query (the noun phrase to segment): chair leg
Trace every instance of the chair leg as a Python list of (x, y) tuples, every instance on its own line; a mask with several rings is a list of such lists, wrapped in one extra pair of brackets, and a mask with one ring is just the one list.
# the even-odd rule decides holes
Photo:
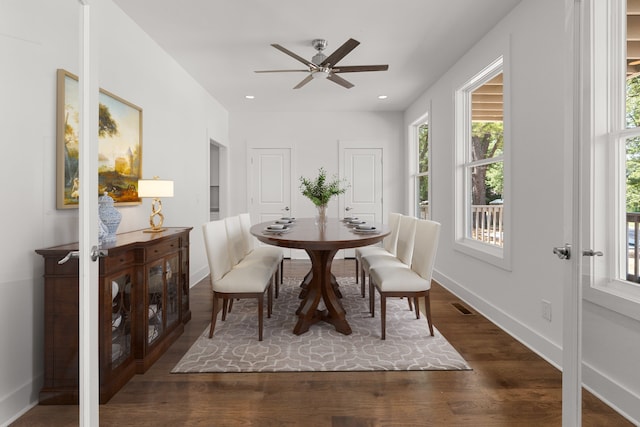
[(280, 263), (279, 271), (280, 273), (280, 284), (283, 284), (283, 280), (284, 266), (284, 258), (283, 258)]
[(222, 307), (222, 316), (221, 320), (225, 322), (227, 313), (231, 311), (231, 309), (230, 305), (232, 305), (233, 301), (232, 299), (223, 298)]
[[(359, 282), (359, 262), (357, 256), (355, 259), (355, 272), (356, 284), (360, 283)], [(363, 285), (364, 287), (364, 284)]]
[(263, 308), (264, 300), (262, 293), (258, 298), (258, 317), (259, 325), (258, 323), (259, 335), (259, 341), (263, 341), (263, 316), (264, 306)]
[(212, 338), (213, 336), (214, 331), (217, 317), (218, 305), (218, 297), (217, 297), (214, 292), (213, 297), (212, 316), (210, 329), (209, 334), (209, 338)]
[(382, 340), (386, 340), (386, 298), (382, 292), (380, 293), (381, 309), (381, 338)]
[(420, 319), (419, 299), (418, 297), (414, 297), (414, 302), (416, 314), (416, 319)]
[(269, 285), (268, 290), (268, 299), (267, 318), (271, 318), (273, 303), (273, 286), (275, 281), (276, 288), (277, 290), (277, 279), (273, 278), (272, 279), (272, 283)]
[(371, 317), (375, 317), (375, 296), (374, 291), (375, 293), (374, 285), (370, 277), (369, 284), (369, 307), (370, 309)]
[(428, 290), (425, 296), (425, 313), (427, 320), (430, 333), (431, 336), (434, 336), (433, 328), (432, 323), (430, 305), (430, 297), (429, 292)]
[(413, 311), (413, 306), (412, 301), (410, 297), (407, 297), (409, 310), (412, 311)]

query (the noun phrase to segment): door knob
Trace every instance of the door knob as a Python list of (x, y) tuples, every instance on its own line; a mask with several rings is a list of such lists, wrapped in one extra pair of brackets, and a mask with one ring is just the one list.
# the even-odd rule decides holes
[(583, 256), (603, 256), (603, 252), (599, 251), (594, 251), (593, 249), (589, 249), (587, 250), (583, 250)]
[(571, 245), (568, 243), (561, 247), (554, 247), (553, 249), (553, 253), (558, 256), (558, 258), (565, 260), (566, 260), (570, 259), (571, 255)]

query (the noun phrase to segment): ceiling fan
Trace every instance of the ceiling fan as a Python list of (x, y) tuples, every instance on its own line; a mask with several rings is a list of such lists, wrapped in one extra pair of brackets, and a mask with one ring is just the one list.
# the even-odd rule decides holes
[(270, 44), (275, 48), (292, 57), (307, 66), (307, 69), (291, 70), (274, 70), (254, 71), (258, 73), (293, 72), (304, 72), (309, 73), (303, 80), (294, 87), (294, 89), (299, 89), (315, 78), (325, 78), (335, 83), (348, 89), (355, 85), (336, 74), (341, 73), (372, 71), (384, 71), (388, 70), (388, 65), (337, 66), (337, 63), (361, 43), (351, 38), (327, 57), (323, 52), (327, 45), (326, 39), (314, 39), (311, 44), (318, 51), (310, 61), (303, 58), (278, 44)]

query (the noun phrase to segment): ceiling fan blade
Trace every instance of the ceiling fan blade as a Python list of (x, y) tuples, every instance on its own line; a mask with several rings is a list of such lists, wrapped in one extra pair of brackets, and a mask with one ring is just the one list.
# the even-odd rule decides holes
[(293, 70), (287, 69), (289, 70), (257, 70), (253, 72), (258, 73), (269, 73), (288, 72), (307, 72), (308, 74), (309, 70), (308, 69), (302, 70)]
[(298, 89), (302, 87), (312, 80), (313, 78), (311, 74), (309, 74), (309, 75), (294, 87), (294, 89)]
[(316, 69), (318, 67), (310, 61), (303, 58), (278, 44), (271, 44), (273, 47), (290, 56), (302, 63), (306, 65), (312, 69)]
[(384, 71), (388, 70), (388, 65), (365, 65), (361, 66), (339, 66), (332, 68), (332, 72), (335, 73), (362, 72), (373, 71)]
[(325, 67), (329, 65), (333, 66), (336, 64), (356, 47), (361, 43), (356, 40), (351, 38), (330, 55), (319, 65)]
[(327, 78), (327, 79), (332, 81), (348, 89), (352, 88), (354, 85), (348, 81), (343, 78), (332, 73), (331, 72)]

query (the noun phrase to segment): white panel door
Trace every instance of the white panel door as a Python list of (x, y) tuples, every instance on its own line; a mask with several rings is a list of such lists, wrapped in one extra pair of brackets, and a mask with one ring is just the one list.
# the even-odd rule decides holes
[[(382, 212), (382, 148), (361, 148), (341, 147), (341, 156), (340, 175), (345, 178), (350, 185), (343, 197), (340, 216), (354, 216), (368, 222), (383, 223)], [(353, 257), (355, 252), (352, 248), (344, 251), (344, 257)]]
[[(289, 215), (291, 203), (291, 150), (287, 148), (254, 148), (249, 150), (249, 207), (252, 223), (256, 223), (275, 220)], [(284, 256), (290, 256), (286, 252)]]

